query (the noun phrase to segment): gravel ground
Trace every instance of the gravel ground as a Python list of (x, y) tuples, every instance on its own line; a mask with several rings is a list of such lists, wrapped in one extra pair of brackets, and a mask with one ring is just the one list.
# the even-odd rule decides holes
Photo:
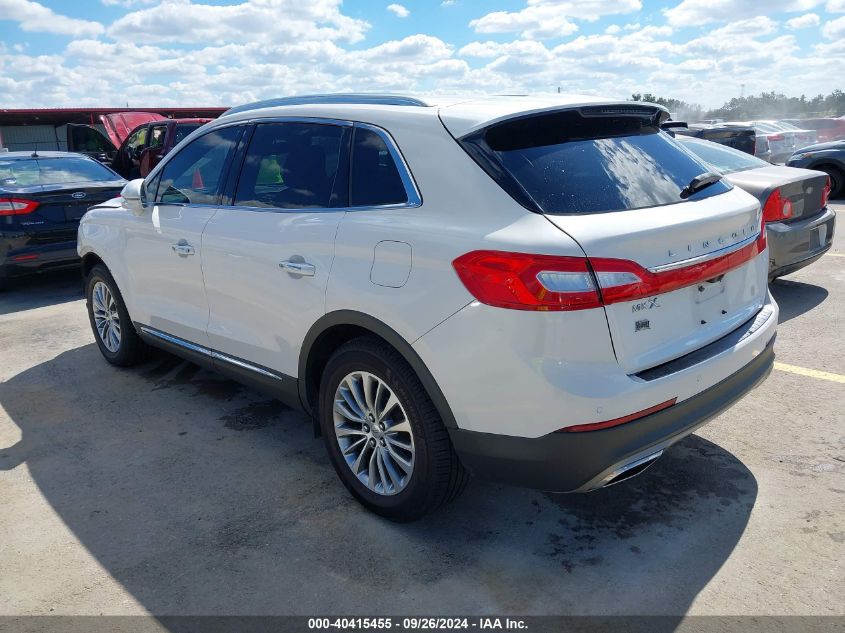
[[(845, 615), (845, 382), (780, 369), (740, 403), (676, 446), (643, 475), (608, 489), (581, 496), (551, 495), (475, 481), (455, 504), (415, 525), (393, 525), (367, 513), (343, 490), (304, 417), (262, 395), (170, 356), (160, 355), (138, 369), (118, 370), (104, 363), (92, 339), (76, 274), (60, 274), (16, 284), (0, 297), (0, 614), (310, 614), (624, 614)], [(781, 309), (777, 362), (845, 376), (845, 237), (840, 230), (833, 250), (817, 263), (771, 286)]]

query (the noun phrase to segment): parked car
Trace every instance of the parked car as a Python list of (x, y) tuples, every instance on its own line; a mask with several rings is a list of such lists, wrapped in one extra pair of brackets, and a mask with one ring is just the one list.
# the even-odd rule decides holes
[(827, 206), (830, 193), (829, 177), (823, 172), (769, 164), (736, 150), (694, 138), (684, 137), (679, 139), (685, 147), (706, 162), (733, 184), (758, 198), (763, 209), (769, 249), (769, 278), (773, 279), (791, 273), (816, 261), (831, 248), (835, 227), (835, 212)]
[(89, 206), (116, 197), (127, 181), (97, 161), (79, 154), (60, 152), (8, 152), (0, 154), (0, 288), (8, 278), (60, 267), (79, 265), (76, 243), (78, 222)]
[(768, 257), (759, 201), (711, 171), (658, 126), (669, 116), (662, 106), (585, 97), (428, 99), (367, 95), (329, 95), (274, 100), (238, 107), (193, 133), (143, 180), (129, 182), (119, 199), (87, 212), (79, 232), (89, 318), (104, 359), (120, 367), (138, 362), (146, 345), (159, 346), (255, 385), (312, 414), (340, 480), (365, 507), (394, 520), (413, 520), (454, 497), (464, 486), (468, 473), (550, 491), (587, 491), (621, 481), (643, 470), (673, 444), (728, 407), (766, 377), (771, 368), (778, 309), (767, 290)]
[(213, 119), (200, 118), (168, 119), (155, 113), (137, 112), (107, 114), (101, 117), (109, 138), (105, 139), (94, 126), (76, 125), (68, 126), (68, 146), (72, 151), (97, 145), (106, 156), (112, 169), (127, 179), (145, 177), (158, 162), (188, 134)]
[(815, 130), (802, 128), (787, 122), (781, 121), (767, 121), (767, 123), (778, 129), (794, 134), (796, 149), (799, 149), (817, 142), (817, 133)]
[(751, 121), (746, 124), (751, 125), (761, 134), (765, 136), (768, 141), (771, 152), (771, 162), (776, 163), (784, 163), (789, 156), (795, 151), (796, 145), (796, 138), (794, 132), (785, 131), (765, 122)]
[(751, 126), (721, 124), (711, 125), (694, 124), (676, 126), (671, 127), (671, 131), (677, 134), (704, 139), (730, 147), (759, 157), (764, 160), (768, 160), (771, 155), (767, 139), (763, 136), (758, 137), (755, 129)]
[(817, 138), (818, 142), (827, 142), (845, 139), (845, 119), (841, 118), (811, 118), (807, 119), (786, 119), (784, 121), (806, 129), (812, 129), (817, 131)]
[(788, 159), (787, 165), (794, 167), (799, 167), (817, 170), (824, 172), (830, 177), (831, 197), (835, 199), (845, 198), (845, 140), (832, 142), (822, 143), (803, 148)]

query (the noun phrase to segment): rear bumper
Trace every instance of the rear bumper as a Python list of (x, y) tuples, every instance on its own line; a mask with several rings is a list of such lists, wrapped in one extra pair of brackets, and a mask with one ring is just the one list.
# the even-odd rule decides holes
[(579, 433), (552, 433), (536, 438), (509, 436), (457, 429), (450, 430), (452, 442), (463, 464), (479, 477), (520, 486), (556, 492), (585, 492), (605, 485), (619, 472), (648, 462), (651, 457), (683, 438), (729, 407), (764, 380), (770, 372), (774, 361), (774, 336), (760, 354), (734, 374), (696, 395), (659, 412), (613, 428)]
[(28, 244), (19, 236), (0, 236), (0, 278), (10, 278), (38, 272), (47, 269), (60, 268), (73, 266), (79, 263), (76, 240), (69, 240), (40, 244)]
[(769, 271), (769, 278), (781, 276), (795, 271), (814, 262), (830, 249), (835, 229), (836, 213), (828, 207), (812, 218), (788, 223), (772, 223), (767, 225), (767, 235), (770, 262)]

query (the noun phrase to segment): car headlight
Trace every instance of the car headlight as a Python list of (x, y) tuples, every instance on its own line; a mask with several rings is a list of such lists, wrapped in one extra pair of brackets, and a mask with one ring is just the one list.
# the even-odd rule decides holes
[(790, 157), (790, 161), (802, 160), (810, 157), (814, 154), (812, 152), (808, 152), (806, 153), (802, 153), (794, 154)]

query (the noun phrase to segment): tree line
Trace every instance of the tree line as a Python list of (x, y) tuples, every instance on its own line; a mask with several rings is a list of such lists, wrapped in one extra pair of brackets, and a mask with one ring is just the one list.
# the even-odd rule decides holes
[(631, 101), (644, 101), (661, 104), (676, 115), (678, 119), (692, 121), (703, 119), (721, 118), (727, 120), (747, 120), (777, 118), (794, 118), (838, 116), (845, 115), (845, 92), (837, 88), (832, 93), (808, 98), (804, 95), (797, 97), (791, 97), (773, 91), (745, 97), (734, 97), (718, 108), (706, 111), (701, 105), (672, 98), (665, 98), (649, 93), (635, 93), (631, 95)]

